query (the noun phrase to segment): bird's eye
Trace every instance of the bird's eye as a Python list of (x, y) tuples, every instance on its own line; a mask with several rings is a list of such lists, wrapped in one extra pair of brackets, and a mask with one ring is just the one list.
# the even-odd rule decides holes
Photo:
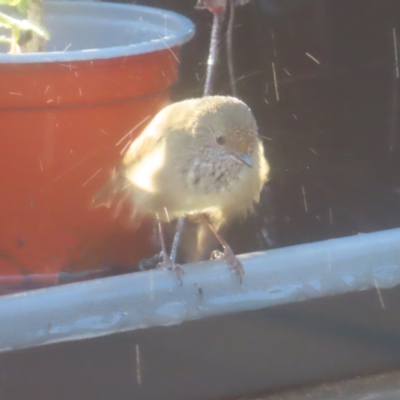
[(217, 144), (222, 146), (223, 145), (225, 144), (226, 140), (225, 136), (224, 136), (220, 134), (216, 134), (215, 136), (215, 140)]

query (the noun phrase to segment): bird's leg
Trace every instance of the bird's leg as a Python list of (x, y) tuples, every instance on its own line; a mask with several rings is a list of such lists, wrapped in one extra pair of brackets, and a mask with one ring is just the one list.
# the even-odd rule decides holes
[(229, 245), (225, 240), (214, 227), (211, 222), (208, 222), (209, 227), (223, 247), (224, 251), (223, 253), (217, 250), (213, 251), (211, 255), (211, 259), (223, 260), (238, 274), (240, 279), (240, 283), (242, 283), (244, 273), (245, 273), (242, 263), (238, 259)]
[(158, 214), (156, 214), (157, 218), (158, 228), (159, 239), (161, 244), (162, 252), (162, 261), (158, 263), (157, 268), (163, 268), (168, 269), (175, 273), (175, 274), (179, 280), (181, 285), (183, 284), (182, 277), (184, 273), (183, 269), (177, 264), (175, 264), (175, 260), (170, 258), (166, 250), (165, 240), (162, 225), (160, 220)]
[(198, 261), (202, 261), (210, 257), (210, 255), (214, 249), (216, 249), (219, 243), (217, 239), (209, 227), (209, 222), (207, 218), (203, 218), (198, 222), (197, 231), (197, 240), (195, 252), (194, 250), (192, 259), (194, 262)]
[(158, 230), (159, 240), (161, 245), (162, 253), (162, 263), (168, 263), (171, 261), (169, 256), (166, 250), (165, 240), (163, 230), (160, 219), (158, 214), (156, 214), (157, 218)]
[(176, 232), (174, 237), (172, 246), (171, 251), (171, 255), (170, 257), (173, 263), (177, 262), (176, 261), (176, 257), (179, 244), (181, 235), (184, 227), (185, 221), (185, 217), (181, 216), (178, 220), (176, 226)]

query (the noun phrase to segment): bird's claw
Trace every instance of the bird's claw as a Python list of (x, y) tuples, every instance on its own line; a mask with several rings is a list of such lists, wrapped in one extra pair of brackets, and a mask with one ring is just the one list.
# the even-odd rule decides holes
[(236, 272), (239, 277), (240, 281), (240, 285), (241, 284), (243, 280), (243, 276), (245, 272), (242, 264), (238, 258), (235, 255), (230, 247), (229, 248), (225, 248), (224, 252), (222, 252), (218, 250), (214, 250), (211, 254), (210, 260), (221, 260), (226, 262), (230, 267), (232, 269)]
[(182, 277), (185, 273), (181, 266), (178, 264), (173, 263), (171, 259), (170, 258), (167, 260), (165, 260), (158, 263), (157, 268), (167, 269), (171, 271), (172, 271), (179, 281), (182, 287), (183, 283)]

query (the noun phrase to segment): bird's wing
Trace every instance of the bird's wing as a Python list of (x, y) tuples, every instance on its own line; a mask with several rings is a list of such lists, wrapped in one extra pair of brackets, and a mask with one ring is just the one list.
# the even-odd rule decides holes
[(156, 116), (144, 130), (139, 137), (136, 138), (130, 146), (123, 159), (123, 165), (125, 168), (129, 168), (138, 163), (145, 156), (151, 152), (164, 137), (168, 134), (169, 128), (168, 123), (165, 123), (168, 117), (168, 113), (164, 109)]
[(147, 129), (152, 127), (149, 125), (138, 138), (136, 138), (127, 151), (118, 170), (113, 172), (111, 178), (97, 193), (93, 198), (91, 206), (95, 208), (103, 206), (109, 208), (119, 204), (122, 198), (127, 198), (131, 190), (132, 190), (131, 183), (127, 178), (126, 173), (128, 169), (140, 162), (145, 155), (150, 153), (151, 149), (155, 148), (165, 135), (159, 134), (156, 129)]
[(124, 167), (128, 168), (141, 161), (143, 157), (150, 153), (157, 145), (162, 139), (164, 135), (159, 134), (157, 135), (142, 135), (137, 138), (131, 145), (125, 155), (122, 162)]

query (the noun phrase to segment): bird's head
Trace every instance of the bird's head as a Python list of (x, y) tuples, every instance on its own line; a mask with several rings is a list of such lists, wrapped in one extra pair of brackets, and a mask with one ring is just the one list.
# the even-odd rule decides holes
[(253, 168), (252, 156), (258, 142), (257, 125), (249, 107), (244, 103), (236, 98), (225, 96), (209, 96), (202, 99), (203, 101), (197, 111), (199, 122), (197, 126), (201, 133), (199, 137), (202, 144), (210, 148), (222, 158), (229, 158), (248, 167)]

